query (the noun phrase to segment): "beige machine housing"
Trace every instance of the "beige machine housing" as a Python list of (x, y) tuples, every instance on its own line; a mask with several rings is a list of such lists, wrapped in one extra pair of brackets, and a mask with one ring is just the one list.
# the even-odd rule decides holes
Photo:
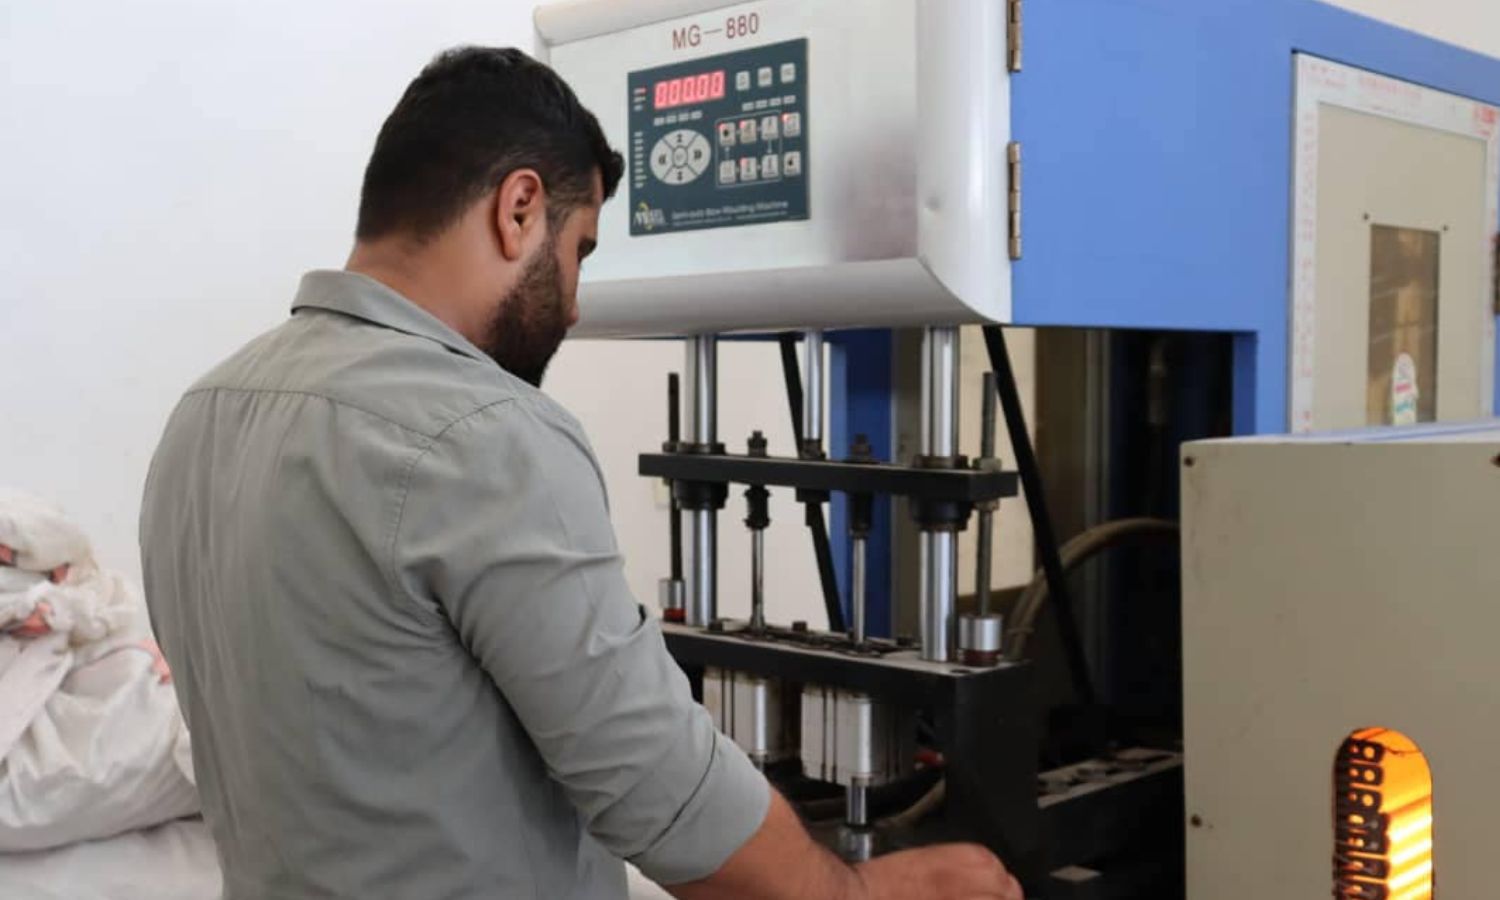
[(1500, 632), (1500, 546), (1495, 539), (1500, 503), (1500, 420), (1480, 424), (1196, 442), (1183, 447), (1183, 597), (1188, 893), (1193, 900), (1251, 900), (1328, 897), (1332, 887), (1334, 760), (1342, 741), (1358, 728), (1381, 727), (1404, 731), (1426, 754), (1433, 778), (1433, 860), (1442, 898), (1497, 897), (1493, 853), (1486, 845), (1500, 797), (1493, 761), (1500, 720), (1496, 642)]

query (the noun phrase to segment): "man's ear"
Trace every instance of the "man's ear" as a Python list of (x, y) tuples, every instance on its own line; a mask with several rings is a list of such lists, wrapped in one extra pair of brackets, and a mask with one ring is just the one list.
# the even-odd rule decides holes
[(496, 190), (495, 219), (501, 254), (509, 261), (518, 261), (526, 257), (532, 245), (544, 240), (546, 232), (546, 192), (540, 177), (534, 169), (520, 168), (507, 175)]

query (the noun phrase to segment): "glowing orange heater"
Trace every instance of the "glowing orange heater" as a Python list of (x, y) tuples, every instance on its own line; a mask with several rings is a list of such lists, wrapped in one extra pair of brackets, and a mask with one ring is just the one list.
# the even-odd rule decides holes
[(1335, 803), (1334, 897), (1338, 900), (1431, 900), (1434, 894), (1432, 777), (1428, 762), (1416, 744), (1402, 733), (1381, 728), (1369, 728), (1355, 732), (1340, 746), (1334, 771)]

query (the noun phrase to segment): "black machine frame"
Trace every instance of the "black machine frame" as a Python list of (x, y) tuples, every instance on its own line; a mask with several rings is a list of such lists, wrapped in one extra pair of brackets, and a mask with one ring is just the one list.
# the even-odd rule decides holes
[(700, 697), (702, 671), (711, 666), (794, 684), (814, 684), (852, 691), (919, 712), (931, 726), (932, 747), (941, 753), (946, 800), (932, 816), (903, 830), (881, 835), (889, 847), (915, 846), (948, 841), (981, 842), (1006, 861), (1034, 897), (1050, 900), (1171, 900), (1158, 889), (1181, 869), (1181, 757), (1173, 752), (1134, 750), (1048, 772), (1038, 772), (1038, 750), (1043, 725), (1032, 682), (1033, 666), (1023, 662), (1004, 662), (988, 668), (925, 662), (894, 641), (863, 649), (834, 634), (777, 629), (755, 631), (740, 623), (719, 621), (709, 629), (664, 623), (666, 646), (687, 673)]
[(871, 641), (857, 646), (846, 634), (828, 559), (820, 505), (835, 490), (857, 498), (876, 494), (907, 497), (913, 517), (925, 528), (962, 530), (975, 505), (1014, 495), (1023, 484), (1070, 671), (1080, 700), (1092, 704), (1093, 690), (1072, 615), (1039, 473), (1001, 330), (985, 328), (985, 337), (1019, 472), (1001, 471), (989, 464), (971, 468), (964, 459), (917, 459), (912, 466), (858, 459), (834, 462), (804, 445), (799, 427), (801, 393), (787, 336), (781, 345), (800, 458), (768, 457), (757, 433), (749, 455), (726, 454), (721, 446), (687, 446), (672, 438), (660, 452), (640, 456), (639, 474), (669, 480), (677, 509), (722, 508), (729, 484), (792, 488), (806, 506), (818, 556), (832, 632), (809, 632), (803, 622), (793, 629), (755, 628), (719, 620), (702, 627), (663, 623), (666, 646), (688, 675), (700, 700), (703, 670), (716, 668), (776, 679), (790, 685), (811, 684), (857, 692), (916, 712), (930, 728), (930, 747), (940, 755), (945, 791), (941, 809), (885, 839), (893, 847), (956, 840), (981, 842), (1000, 855), (1022, 880), (1030, 896), (1050, 900), (1172, 900), (1160, 886), (1182, 883), (1181, 757), (1165, 750), (1112, 753), (1059, 770), (1039, 772), (1039, 753), (1046, 731), (1031, 664), (1008, 659), (986, 668), (921, 660), (907, 642)]
[[(1008, 663), (986, 669), (920, 662), (908, 652), (895, 662), (888, 656), (801, 646), (779, 637), (732, 630), (716, 633), (687, 626), (664, 625), (668, 650), (692, 676), (711, 666), (797, 684), (815, 684), (868, 694), (875, 699), (919, 711), (929, 716), (935, 744), (941, 748), (948, 785), (944, 813), (936, 829), (949, 838), (983, 842), (1033, 880), (1042, 866), (1036, 783), (1037, 718), (1029, 701), (1030, 665)], [(936, 834), (915, 840), (904, 836), (909, 843), (929, 843)]]

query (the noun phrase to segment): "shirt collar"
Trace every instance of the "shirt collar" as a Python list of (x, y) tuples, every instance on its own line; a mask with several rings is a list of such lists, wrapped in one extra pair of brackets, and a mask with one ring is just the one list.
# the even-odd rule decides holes
[(433, 340), (454, 351), (483, 362), (492, 362), (491, 358), (458, 333), (433, 315), (384, 284), (363, 274), (344, 270), (315, 270), (304, 274), (292, 307), (293, 314), (304, 308), (322, 309), (358, 318), (385, 327)]

